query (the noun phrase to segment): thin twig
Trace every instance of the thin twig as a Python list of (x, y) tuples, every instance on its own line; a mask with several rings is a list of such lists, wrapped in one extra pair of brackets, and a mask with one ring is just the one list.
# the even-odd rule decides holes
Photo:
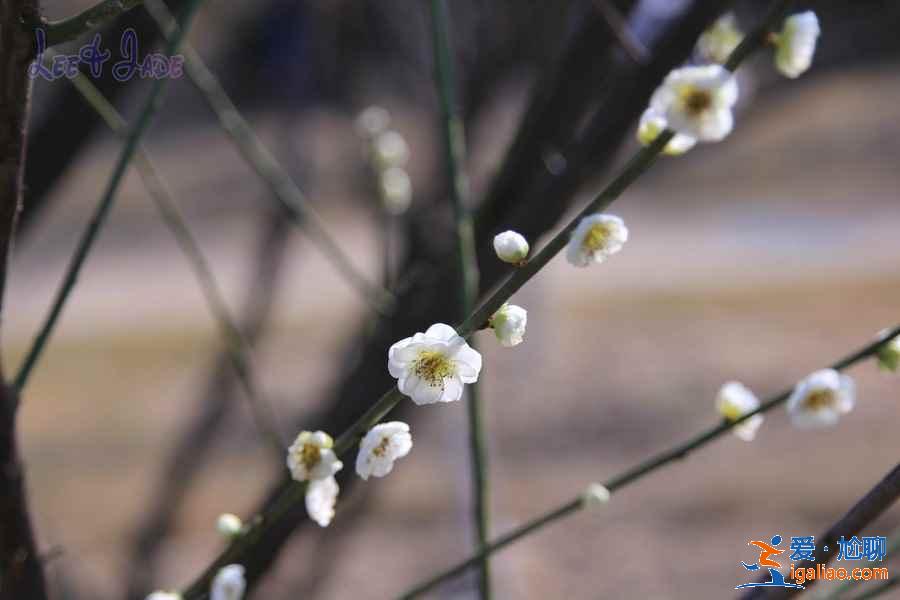
[(103, 0), (95, 5), (73, 16), (55, 21), (41, 20), (38, 26), (43, 28), (46, 33), (46, 40), (49, 48), (75, 39), (85, 34), (96, 30), (117, 18), (124, 13), (142, 4), (143, 0)]
[[(234, 405), (233, 370), (228, 356), (223, 353), (215, 360), (200, 397), (196, 413), (184, 427), (168, 454), (150, 498), (150, 503), (141, 513), (141, 519), (137, 527), (126, 585), (128, 599), (142, 600), (148, 592), (157, 569), (159, 551), (189, 493), (190, 486), (198, 481), (198, 477), (211, 458), (214, 445)], [(292, 228), (280, 212), (268, 211), (260, 228), (258, 245), (249, 261), (250, 269), (240, 310), (240, 328), (251, 348), (257, 345), (264, 333), (284, 271)]]
[[(603, 485), (611, 494), (630, 484), (635, 482), (669, 464), (684, 458), (693, 451), (698, 449), (727, 433), (734, 427), (755, 415), (769, 411), (785, 402), (793, 390), (786, 390), (760, 403), (760, 407), (736, 420), (732, 421), (725, 420), (682, 443), (670, 449), (660, 453), (609, 479)], [(440, 583), (464, 572), (476, 564), (485, 555), (490, 555), (537, 530), (584, 508), (584, 501), (580, 495), (537, 517), (493, 542), (481, 553), (474, 555), (416, 586), (401, 597), (405, 599), (413, 598), (431, 589)], [(842, 370), (857, 362), (876, 354), (880, 348), (894, 337), (900, 334), (900, 326), (896, 326), (886, 337), (880, 338), (833, 364), (831, 368)]]
[[(298, 226), (302, 226), (326, 257), (347, 281), (377, 313), (384, 314), (390, 312), (394, 296), (381, 286), (371, 281), (357, 269), (290, 175), (265, 146), (231, 100), (224, 88), (206, 65), (197, 51), (186, 43), (183, 48), (185, 72), (219, 120), (222, 128), (254, 171), (267, 185), (286, 213)], [(145, 0), (147, 10), (158, 23), (165, 37), (170, 38), (178, 27), (165, 5), (158, 0)]]
[[(434, 68), (440, 106), (445, 168), (455, 217), (457, 240), (457, 269), (459, 276), (459, 303), (461, 316), (469, 314), (477, 301), (479, 277), (475, 246), (473, 220), (467, 203), (468, 193), (468, 182), (465, 170), (465, 141), (464, 126), (456, 106), (455, 76), (449, 30), (449, 16), (445, 0), (431, 0), (430, 7)], [(485, 547), (490, 537), (489, 480), (482, 404), (479, 383), (468, 385), (467, 411), (472, 481), (472, 512), (478, 551)], [(478, 568), (478, 585), (481, 599), (488, 600), (492, 597), (489, 561), (485, 557)]]
[(609, 29), (627, 55), (637, 64), (642, 65), (646, 63), (650, 57), (648, 50), (631, 30), (626, 20), (615, 5), (609, 0), (593, 0), (593, 6), (603, 18)]
[[(73, 291), (80, 272), (89, 253), (110, 212), (127, 169), (138, 148), (139, 140), (149, 127), (162, 102), (162, 93), (169, 81), (165, 78), (153, 80), (152, 87), (130, 132), (100, 201), (97, 206), (68, 266), (62, 282), (55, 296), (50, 310), (23, 362), (13, 382), (15, 387), (22, 391), (46, 346), (67, 301)], [(172, 55), (177, 51), (188, 30), (188, 25), (203, 0), (188, 0), (183, 12), (184, 26), (169, 39), (166, 54)]]
[[(825, 532), (816, 538), (816, 561), (799, 561), (796, 565), (797, 570), (813, 567), (818, 563), (826, 565), (837, 555), (840, 537), (848, 538), (855, 536), (864, 528), (875, 520), (894, 504), (900, 496), (900, 464), (898, 464), (880, 481), (871, 489), (843, 516)], [(794, 595), (796, 589), (772, 589), (770, 593), (766, 593), (766, 588), (751, 588), (749, 592), (742, 597), (746, 600), (763, 597), (772, 598), (787, 598)], [(817, 579), (813, 578), (806, 583), (806, 590), (815, 585)], [(889, 341), (898, 333), (896, 329), (884, 342)]]
[[(674, 136), (674, 132), (667, 129), (650, 144), (636, 152), (619, 174), (584, 209), (526, 264), (518, 269), (472, 314), (456, 328), (460, 336), (469, 337), (477, 330), (517, 291), (557, 254), (565, 247), (572, 231), (583, 217), (603, 209), (612, 203), (642, 174), (655, 162), (664, 147)], [(292, 505), (302, 500), (306, 486), (300, 482), (284, 488), (281, 494), (265, 512), (258, 516), (258, 524), (248, 534), (233, 542), (183, 593), (185, 600), (193, 600), (204, 597), (206, 586), (221, 566), (238, 560), (245, 554), (253, 551), (255, 543), (268, 528), (276, 526), (279, 519), (289, 512)], [(355, 423), (337, 438), (333, 450), (339, 456), (351, 450), (367, 431), (391, 411), (404, 397), (395, 386), (381, 396)], [(792, 0), (777, 0), (758, 29), (762, 31), (771, 30)], [(751, 35), (734, 51), (743, 57), (762, 44), (764, 35)], [(479, 562), (491, 552), (486, 552), (472, 557), (473, 564)], [(577, 507), (563, 507), (566, 515)], [(720, 426), (723, 432), (731, 428), (727, 423)], [(733, 70), (740, 61), (730, 61)], [(877, 342), (876, 347), (883, 345), (884, 340)]]
[[(276, 424), (277, 418), (270, 403), (265, 397), (258, 382), (246, 339), (235, 323), (211, 267), (178, 207), (172, 195), (143, 146), (139, 145), (135, 158), (135, 165), (148, 192), (163, 221), (171, 231), (194, 273), (212, 315), (220, 331), (226, 352), (247, 398), (256, 427), (262, 437), (279, 457), (286, 447), (283, 436)], [(121, 115), (88, 78), (79, 74), (69, 80), (87, 102), (105, 122), (114, 133), (121, 136), (127, 134), (128, 124)], [(47, 59), (51, 61), (56, 52), (48, 51)]]

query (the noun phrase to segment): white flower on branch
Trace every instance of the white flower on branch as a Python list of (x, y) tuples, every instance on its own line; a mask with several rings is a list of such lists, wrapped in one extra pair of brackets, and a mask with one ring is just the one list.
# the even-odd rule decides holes
[(513, 264), (518, 264), (525, 260), (528, 255), (530, 248), (528, 243), (525, 237), (518, 233), (510, 230), (497, 234), (493, 240), (493, 245), (495, 252), (499, 259), (505, 262)]
[(743, 39), (743, 34), (737, 26), (736, 17), (731, 13), (727, 13), (716, 20), (714, 24), (705, 31), (700, 37), (697, 44), (697, 51), (703, 58), (714, 63), (724, 64), (730, 55)]
[(583, 505), (587, 508), (593, 508), (607, 503), (610, 499), (611, 493), (608, 488), (599, 483), (590, 483), (582, 493), (581, 498)]
[(245, 571), (244, 566), (237, 564), (232, 564), (221, 568), (213, 580), (211, 586), (210, 600), (242, 600), (246, 588)]
[[(878, 363), (880, 368), (887, 371), (896, 371), (900, 362), (900, 336), (896, 336), (890, 341), (881, 347), (878, 352)], [(884, 337), (884, 331), (879, 337)]]
[(842, 415), (851, 411), (855, 403), (855, 385), (851, 378), (832, 369), (825, 369), (814, 372), (799, 382), (787, 402), (787, 410), (793, 424), (801, 428), (818, 428), (836, 425)]
[[(746, 414), (759, 408), (760, 403), (756, 396), (746, 387), (741, 383), (732, 381), (724, 384), (719, 391), (716, 398), (716, 407), (719, 414), (729, 421), (734, 422)], [(745, 441), (752, 441), (755, 437), (757, 431), (764, 421), (763, 414), (756, 414), (733, 427), (732, 430), (736, 436)]]
[(733, 74), (720, 65), (709, 65), (705, 66), (691, 66), (673, 70), (654, 93), (649, 106), (664, 118), (670, 128), (676, 132), (707, 142), (720, 141), (729, 134), (733, 126), (732, 108), (738, 99), (738, 86)]
[(217, 531), (225, 537), (233, 537), (239, 535), (243, 529), (243, 522), (238, 516), (228, 513), (224, 513), (218, 517), (216, 524)]
[(396, 131), (390, 130), (378, 135), (373, 141), (373, 160), (376, 166), (381, 169), (386, 169), (392, 167), (405, 167), (408, 162), (410, 155), (410, 151), (407, 143), (401, 134)]
[(573, 265), (579, 267), (586, 267), (593, 263), (602, 263), (610, 256), (620, 251), (628, 237), (628, 230), (622, 219), (616, 216), (605, 214), (594, 214), (581, 219), (573, 232), (567, 247), (567, 260)]
[[(645, 110), (640, 119), (637, 135), (638, 141), (645, 146), (650, 145), (667, 127), (667, 122), (660, 112), (651, 107)], [(680, 133), (676, 133), (672, 139), (666, 145), (663, 150), (664, 154), (675, 156), (683, 154), (695, 146), (697, 141), (696, 138)]]
[(452, 402), (460, 399), (463, 391), (463, 385), (477, 381), (482, 365), (481, 354), (469, 346), (463, 338), (449, 325), (438, 323), (433, 325), (424, 333), (417, 333), (392, 345), (388, 354), (388, 368), (391, 375), (398, 379), (398, 388), (404, 394), (411, 397), (415, 403), (421, 405), (439, 402)]
[(390, 124), (391, 117), (389, 112), (385, 109), (379, 106), (370, 106), (357, 115), (355, 126), (357, 132), (360, 137), (368, 138), (372, 138), (386, 131)]
[(312, 432), (308, 431), (302, 431), (288, 450), (287, 465), (294, 479), (300, 481), (325, 479), (332, 476), (340, 470), (343, 466), (332, 449), (334, 440), (328, 434), (321, 431)]
[(501, 345), (505, 347), (513, 347), (522, 343), (526, 329), (527, 321), (527, 311), (522, 307), (505, 303), (491, 318), (489, 323)]
[(384, 477), (390, 473), (396, 460), (405, 456), (409, 453), (413, 445), (409, 425), (403, 422), (387, 422), (375, 426), (366, 435), (360, 444), (356, 464), (356, 472), (362, 479), (367, 480), (369, 476)]
[(305, 497), (305, 504), (308, 515), (314, 521), (321, 527), (327, 527), (332, 520), (335, 514), (335, 506), (339, 491), (339, 485), (334, 477), (329, 477), (324, 479), (313, 480), (308, 485)]
[(147, 596), (145, 600), (182, 600), (182, 596), (178, 593), (174, 592), (155, 591)]
[(811, 10), (788, 17), (785, 21), (781, 32), (773, 36), (775, 47), (775, 65), (779, 72), (790, 78), (796, 78), (808, 70), (811, 66), (818, 38), (821, 32), (818, 19), (815, 13)]
[(400, 215), (407, 211), (411, 204), (412, 200), (412, 182), (407, 172), (402, 167), (389, 167), (381, 172), (379, 180), (383, 205), (387, 212), (394, 215)]

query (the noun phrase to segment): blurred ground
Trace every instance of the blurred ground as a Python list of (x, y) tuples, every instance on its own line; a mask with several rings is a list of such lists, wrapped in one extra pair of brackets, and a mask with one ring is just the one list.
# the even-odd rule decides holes
[[(667, 160), (614, 206), (632, 230), (626, 250), (603, 266), (576, 272), (560, 258), (515, 299), (531, 312), (526, 344), (507, 351), (484, 339), (495, 531), (499, 534), (577, 493), (588, 481), (601, 480), (713, 423), (712, 400), (721, 382), (738, 378), (762, 395), (778, 392), (804, 375), (861, 345), (900, 317), (900, 204), (896, 201), (900, 180), (900, 70), (889, 64), (882, 69), (830, 75), (789, 84), (745, 112), (728, 142)], [(80, 281), (76, 294), (24, 400), (22, 430), (31, 496), (43, 545), (65, 550), (54, 566), (82, 579), (101, 598), (117, 597), (130, 532), (151, 496), (159, 467), (193, 408), (218, 341), (199, 292), (175, 245), (133, 176)], [(899, 455), (897, 381), (868, 362), (852, 369), (859, 386), (859, 407), (834, 430), (802, 433), (791, 428), (781, 410), (773, 411), (753, 444), (729, 437), (615, 496), (607, 508), (569, 518), (503, 552), (494, 561), (498, 598), (726, 598), (747, 578), (738, 561), (751, 559), (746, 540), (773, 535), (817, 535), (895, 464)], [(349, 528), (332, 532), (345, 538), (320, 598), (386, 598), (468, 553), (466, 448), (463, 405), (422, 408), (430, 414), (414, 429), (415, 449), (386, 480), (372, 481), (369, 513)], [(362, 305), (301, 233), (296, 234), (274, 325), (258, 354), (266, 389), (283, 410), (316, 404), (340, 372), (339, 353), (364, 316)], [(245, 278), (263, 191), (219, 132), (209, 125), (173, 130), (164, 117), (148, 146), (187, 213), (232, 302), (237, 303)], [(67, 195), (37, 236), (17, 246), (5, 328), (11, 363), (16, 364), (35, 330), (113, 160), (116, 144), (106, 141), (86, 156), (58, 192)], [(246, 410), (191, 500), (167, 549), (164, 588), (189, 580), (220, 546), (212, 524), (221, 511), (248, 512), (273, 474), (255, 441)], [(375, 276), (379, 259), (371, 218), (342, 183), (342, 166), (359, 155), (349, 125), (328, 114), (314, 116), (290, 135), (325, 168), (308, 186), (328, 222), (357, 262)], [(260, 598), (289, 598), (318, 550), (312, 536), (294, 541)], [(882, 536), (900, 522), (896, 508), (870, 531)], [(455, 597), (467, 588), (457, 582), (434, 597)], [(429, 143), (420, 131), (403, 129), (414, 145)], [(429, 165), (418, 163), (417, 180), (426, 178)], [(271, 133), (278, 125), (256, 117)]]

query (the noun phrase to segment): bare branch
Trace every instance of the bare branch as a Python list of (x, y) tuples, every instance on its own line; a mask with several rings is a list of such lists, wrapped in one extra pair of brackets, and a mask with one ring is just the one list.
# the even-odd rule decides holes
[[(0, 310), (5, 290), (9, 258), (17, 217), (21, 205), (25, 156), (25, 139), (31, 84), (28, 74), (32, 46), (30, 36), (20, 25), (21, 21), (37, 14), (36, 0), (13, 0), (0, 3)], [(25, 598), (41, 600), (47, 597), (42, 562), (38, 552), (28, 509), (23, 470), (18, 447), (16, 425), (18, 398), (16, 390), (7, 385), (0, 367), (0, 492), (0, 592), (4, 598)]]
[(97, 30), (126, 12), (141, 5), (144, 0), (103, 0), (92, 7), (70, 17), (55, 21), (41, 20), (39, 26), (45, 30), (48, 47), (52, 47), (78, 38), (83, 35)]
[[(900, 464), (898, 464), (880, 481), (859, 500), (845, 515), (820, 536), (816, 537), (816, 561), (799, 561), (796, 565), (797, 570), (815, 567), (816, 563), (827, 564), (834, 557), (839, 546), (838, 540), (842, 537), (849, 538), (856, 535), (891, 507), (900, 497)], [(752, 588), (742, 599), (747, 600), (759, 598), (790, 598), (798, 590), (785, 588)], [(814, 577), (806, 583), (806, 591), (817, 581)]]
[[(137, 151), (140, 140), (149, 127), (162, 101), (162, 93), (169, 80), (162, 78), (154, 81), (151, 91), (144, 101), (139, 115), (130, 132), (101, 198), (89, 223), (78, 244), (48, 313), (14, 380), (14, 384), (18, 390), (22, 390), (48, 343), (49, 339), (74, 288), (81, 270), (104, 224), (113, 205), (127, 169)], [(187, 32), (187, 25), (193, 17), (202, 0), (188, 0), (184, 12), (185, 25), (168, 41), (167, 54), (175, 54)]]

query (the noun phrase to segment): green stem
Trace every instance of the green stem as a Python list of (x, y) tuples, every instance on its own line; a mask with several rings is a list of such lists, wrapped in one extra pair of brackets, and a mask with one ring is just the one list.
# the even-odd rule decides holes
[[(457, 266), (460, 292), (459, 303), (462, 315), (470, 314), (477, 300), (479, 276), (475, 250), (474, 229), (471, 214), (466, 204), (468, 193), (468, 183), (465, 171), (465, 147), (464, 126), (456, 108), (455, 76), (449, 30), (449, 17), (445, 0), (431, 0), (430, 7), (433, 53), (437, 89), (440, 103), (445, 165), (455, 217), (457, 237)], [(474, 526), (478, 550), (484, 549), (490, 537), (489, 502), (489, 486), (483, 410), (479, 386), (477, 381), (468, 387), (467, 410), (473, 497), (472, 506)], [(478, 572), (478, 585), (481, 599), (488, 600), (492, 597), (489, 564), (486, 556), (481, 561)]]
[[(269, 402), (265, 399), (252, 366), (249, 346), (233, 318), (211, 268), (172, 196), (143, 146), (139, 145), (135, 157), (135, 165), (144, 184), (163, 220), (172, 233), (193, 271), (212, 315), (218, 326), (229, 359), (248, 400), (256, 428), (278, 455), (282, 456), (286, 446), (276, 423), (277, 419)], [(68, 80), (115, 134), (125, 136), (129, 126), (122, 116), (95, 85), (85, 76), (79, 74)], [(50, 49), (46, 55), (49, 62), (56, 53)]]
[(43, 28), (46, 33), (47, 46), (52, 47), (75, 39), (87, 33), (94, 31), (128, 11), (141, 5), (144, 0), (104, 0), (91, 7), (70, 17), (55, 21), (43, 21), (37, 26)]
[[(241, 114), (223, 87), (206, 65), (197, 51), (187, 43), (182, 50), (185, 72), (219, 120), (222, 128), (232, 141), (246, 162), (267, 185), (286, 213), (296, 225), (302, 226), (322, 252), (338, 271), (375, 311), (381, 314), (390, 312), (394, 299), (392, 294), (382, 287), (368, 280), (353, 264), (313, 207), (286, 170), (263, 144), (251, 126)], [(158, 0), (145, 0), (146, 9), (157, 22), (166, 37), (171, 37), (177, 29), (167, 8)]]
[[(734, 427), (755, 415), (767, 412), (786, 401), (792, 390), (787, 390), (762, 402), (759, 408), (733, 421), (723, 421), (678, 445), (658, 454), (611, 478), (603, 484), (611, 494), (671, 463), (684, 458), (693, 451), (713, 441), (728, 432)], [(579, 496), (535, 518), (485, 547), (482, 551), (441, 572), (403, 594), (402, 598), (410, 599), (430, 590), (444, 581), (464, 572), (484, 558), (543, 527), (561, 519), (585, 507), (584, 499)], [(886, 337), (882, 337), (838, 361), (830, 367), (836, 370), (842, 370), (857, 362), (876, 354), (880, 348), (894, 337), (900, 334), (900, 326), (896, 326)]]
[[(457, 328), (458, 333), (467, 338), (486, 323), (495, 311), (557, 254), (566, 244), (570, 234), (582, 217), (608, 206), (624, 192), (657, 158), (665, 146), (674, 136), (674, 131), (665, 130), (652, 143), (636, 152), (616, 178), (606, 186), (594, 200), (535, 256), (512, 274), (502, 286)], [(334, 450), (340, 456), (350, 450), (365, 434), (397, 405), (404, 397), (395, 386), (381, 396), (367, 411), (336, 440)], [(212, 566), (226, 564), (223, 559), (239, 557), (253, 551), (253, 544), (242, 539), (235, 542)], [(779, 12), (785, 10), (792, 0), (777, 0), (758, 30), (769, 31), (776, 25)], [(763, 43), (765, 36), (755, 34), (745, 39), (735, 52), (741, 51), (743, 57)], [(495, 548), (490, 545), (469, 561), (462, 570), (488, 556)], [(501, 539), (512, 536), (504, 545), (530, 532), (520, 530)], [(559, 517), (552, 513), (545, 521), (538, 523), (534, 529)], [(259, 518), (264, 522), (271, 520), (271, 514), (267, 511)], [(722, 433), (743, 420), (743, 418), (729, 425), (723, 425)], [(202, 596), (185, 595), (185, 600), (194, 600)], [(291, 486), (283, 495), (291, 494), (296, 486)], [(576, 508), (561, 511), (562, 517)], [(733, 61), (729, 61), (733, 70), (738, 66)], [(883, 339), (876, 347), (880, 347), (884, 343)], [(196, 582), (189, 589), (196, 589)]]
[[(43, 352), (56, 325), (64, 307), (75, 286), (82, 267), (113, 205), (119, 188), (129, 165), (137, 150), (140, 139), (147, 130), (162, 102), (162, 93), (168, 83), (168, 79), (162, 78), (153, 81), (152, 87), (129, 134), (99, 203), (90, 221), (77, 246), (48, 314), (31, 347), (14, 379), (13, 384), (19, 391), (23, 389)], [(169, 39), (165, 54), (172, 55), (177, 51), (189, 28), (189, 24), (200, 5), (202, 0), (188, 0), (183, 13), (183, 26)]]

